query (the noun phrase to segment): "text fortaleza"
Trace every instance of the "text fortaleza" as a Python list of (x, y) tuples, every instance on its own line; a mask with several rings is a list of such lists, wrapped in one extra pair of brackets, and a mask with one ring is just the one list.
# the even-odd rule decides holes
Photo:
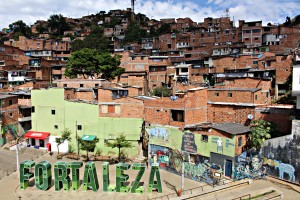
[[(140, 181), (145, 171), (146, 165), (138, 162), (131, 165), (133, 170), (139, 170), (139, 171), (131, 187), (124, 183), (129, 180), (129, 175), (124, 174), (124, 170), (130, 170), (131, 164), (123, 163), (116, 164), (116, 185), (110, 185), (109, 174), (109, 163), (105, 162), (102, 166), (103, 170), (103, 192), (119, 192), (144, 193), (144, 186), (140, 186)], [(47, 190), (51, 187), (52, 175), (51, 164), (47, 161), (43, 161), (35, 165), (35, 161), (25, 161), (20, 164), (20, 189), (25, 190), (29, 185), (29, 181), (34, 175), (35, 185), (38, 190)], [(78, 190), (80, 186), (79, 173), (79, 169), (83, 166), (83, 162), (56, 162), (54, 165), (54, 181), (55, 191), (59, 191), (63, 188), (64, 191), (68, 191), (72, 187), (73, 192), (74, 191)], [(84, 176), (82, 186), (83, 191), (90, 189), (95, 192), (99, 190), (99, 185), (96, 168), (94, 162), (87, 162), (84, 168)], [(158, 164), (151, 165), (151, 168), (147, 191), (152, 192), (154, 188), (155, 190), (162, 194), (162, 188)], [(30, 173), (30, 169), (34, 167), (34, 173)], [(153, 180), (156, 176), (156, 181)]]

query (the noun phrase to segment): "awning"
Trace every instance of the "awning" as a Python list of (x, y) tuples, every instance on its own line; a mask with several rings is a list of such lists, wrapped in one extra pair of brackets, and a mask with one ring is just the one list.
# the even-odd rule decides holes
[(83, 135), (81, 139), (85, 141), (93, 141), (96, 137), (97, 136), (91, 135)]
[(23, 136), (26, 138), (42, 139), (43, 140), (47, 138), (50, 134), (49, 132), (41, 132), (33, 131), (29, 131)]

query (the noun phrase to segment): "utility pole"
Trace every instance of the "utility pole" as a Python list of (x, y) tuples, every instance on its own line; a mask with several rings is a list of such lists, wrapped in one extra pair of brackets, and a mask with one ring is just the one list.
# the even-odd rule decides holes
[(181, 174), (182, 172), (181, 177), (181, 190), (183, 193), (184, 189), (184, 174), (185, 168), (184, 163), (184, 159), (183, 152), (181, 156), (182, 156), (182, 167), (181, 172), (182, 170)]
[(134, 21), (135, 20), (134, 13), (134, 2), (137, 0), (131, 0), (131, 20)]
[(77, 159), (79, 159), (79, 145), (77, 131), (77, 126), (78, 128), (77, 124), (77, 120), (76, 122), (76, 128), (75, 126), (76, 132), (76, 136), (77, 150), (77, 155), (78, 155)]

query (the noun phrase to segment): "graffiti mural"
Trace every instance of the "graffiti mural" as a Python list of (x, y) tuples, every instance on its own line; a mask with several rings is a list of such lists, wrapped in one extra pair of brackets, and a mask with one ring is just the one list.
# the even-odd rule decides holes
[[(205, 182), (212, 185), (216, 181), (213, 176), (213, 172), (218, 172), (222, 175), (222, 168), (214, 164), (209, 164), (209, 158), (200, 155), (192, 154), (184, 152), (184, 164), (185, 168), (184, 173), (185, 177), (193, 180), (201, 182)], [(158, 163), (161, 169), (174, 173), (181, 176), (182, 164), (182, 158), (175, 154), (172, 149), (156, 145), (151, 144), (150, 147), (150, 164), (154, 163)]]
[[(285, 142), (283, 144), (281, 138), (276, 138), (272, 140), (266, 142), (263, 148), (262, 155), (264, 158), (264, 162), (267, 166), (267, 170), (270, 175), (278, 177), (282, 179), (298, 183), (300, 183), (300, 150), (299, 152), (300, 144), (300, 135), (293, 135), (293, 137), (288, 138), (284, 138)], [(277, 140), (281, 140), (281, 143), (277, 144)]]
[(243, 152), (243, 153), (236, 157), (236, 163), (234, 173), (234, 178), (235, 180), (239, 180), (247, 178), (255, 179), (261, 177), (262, 167), (264, 161), (258, 153), (252, 150), (250, 150)]
[(183, 136), (182, 137), (182, 141), (181, 150), (184, 151), (192, 153), (197, 153), (197, 145), (195, 143), (195, 137), (193, 133), (188, 132), (184, 132)]
[(150, 140), (152, 140), (159, 144), (164, 145), (169, 142), (169, 133), (167, 129), (165, 128), (159, 127), (155, 127), (150, 129), (150, 135), (149, 133)]
[(274, 163), (275, 169), (279, 170), (279, 178), (282, 178), (283, 180), (283, 174), (286, 173), (289, 175), (289, 181), (295, 181), (295, 174), (294, 176), (295, 170), (293, 166), (289, 164), (281, 163), (280, 161), (274, 160)]

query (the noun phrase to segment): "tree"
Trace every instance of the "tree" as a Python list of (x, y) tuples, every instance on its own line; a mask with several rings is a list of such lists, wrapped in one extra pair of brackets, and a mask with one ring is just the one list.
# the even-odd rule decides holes
[(70, 30), (70, 27), (66, 20), (64, 16), (60, 14), (59, 15), (55, 14), (53, 15), (51, 15), (49, 19), (47, 21), (47, 25), (49, 29), (50, 29), (53, 34), (53, 35), (58, 36), (63, 35), (64, 31)]
[(166, 87), (164, 86), (160, 86), (162, 87), (157, 87), (153, 90), (152, 95), (162, 97), (168, 97), (172, 95), (172, 91)]
[(286, 22), (283, 24), (286, 26), (291, 26), (291, 19), (288, 15), (286, 18)]
[(82, 40), (75, 40), (72, 44), (72, 51), (77, 51), (82, 49), (85, 48), (95, 49), (99, 51), (100, 52), (105, 52), (109, 50), (110, 41), (109, 41), (107, 37), (105, 37), (103, 33), (104, 33), (103, 29), (99, 27), (93, 27), (92, 30), (92, 32)]
[(62, 133), (61, 137), (56, 138), (57, 147), (58, 153), (59, 155), (59, 146), (66, 141), (71, 141), (71, 136), (72, 132), (68, 129), (67, 128), (63, 130)]
[(111, 80), (117, 76), (120, 76), (126, 69), (119, 67), (120, 63), (120, 56), (117, 55), (111, 56), (111, 54), (106, 52), (100, 52), (96, 51), (98, 50), (85, 48), (78, 51), (73, 52), (70, 58), (66, 67), (65, 75), (71, 78), (75, 78), (79, 75), (81, 75), (85, 78), (88, 78), (90, 76), (98, 78), (104, 78), (108, 80)]
[(104, 52), (99, 55), (100, 64), (98, 69), (95, 70), (96, 73), (99, 74), (101, 73), (101, 78), (108, 79), (106, 80), (111, 80), (119, 76), (125, 72), (125, 69), (121, 67), (119, 67), (120, 63), (120, 56), (118, 55), (111, 56), (111, 54), (107, 52)]
[(263, 145), (265, 141), (265, 140), (271, 138), (271, 123), (267, 121), (263, 120), (255, 120), (251, 122), (252, 128), (250, 135), (249, 136), (249, 137), (251, 144), (252, 147), (254, 147), (259, 150)]
[(142, 30), (138, 23), (132, 23), (128, 26), (124, 40), (125, 45), (127, 43), (138, 41), (142, 40), (140, 39), (146, 37), (147, 37), (147, 31), (143, 29)]
[(118, 148), (119, 152), (118, 150), (118, 160), (120, 163), (120, 156), (122, 147), (123, 148), (131, 148), (132, 146), (131, 142), (127, 141), (125, 136), (124, 135), (120, 135), (120, 136), (116, 138), (116, 139), (112, 141), (114, 142), (107, 142), (105, 145), (108, 147), (114, 148)]
[(155, 31), (155, 35), (158, 36), (166, 33), (170, 33), (171, 31), (171, 25), (169, 24), (163, 23), (160, 28), (159, 28)]
[(99, 139), (97, 138), (93, 139), (95, 140), (89, 141), (84, 140), (80, 137), (77, 137), (77, 138), (79, 145), (80, 149), (84, 151), (86, 151), (86, 155), (87, 161), (89, 160), (88, 153), (89, 152), (93, 152), (96, 146), (96, 145), (99, 141)]
[(11, 24), (9, 24), (10, 31), (11, 30), (12, 30), (14, 34), (13, 33), (14, 37), (13, 35), (14, 38), (16, 38), (16, 36), (18, 41), (18, 36), (22, 35), (26, 37), (28, 37), (32, 36), (32, 32), (30, 27), (25, 24), (22, 20), (19, 20)]
[(46, 24), (44, 24), (40, 22), (40, 24), (39, 22), (37, 26), (36, 27), (36, 31), (40, 34), (47, 32), (48, 32), (48, 30)]

